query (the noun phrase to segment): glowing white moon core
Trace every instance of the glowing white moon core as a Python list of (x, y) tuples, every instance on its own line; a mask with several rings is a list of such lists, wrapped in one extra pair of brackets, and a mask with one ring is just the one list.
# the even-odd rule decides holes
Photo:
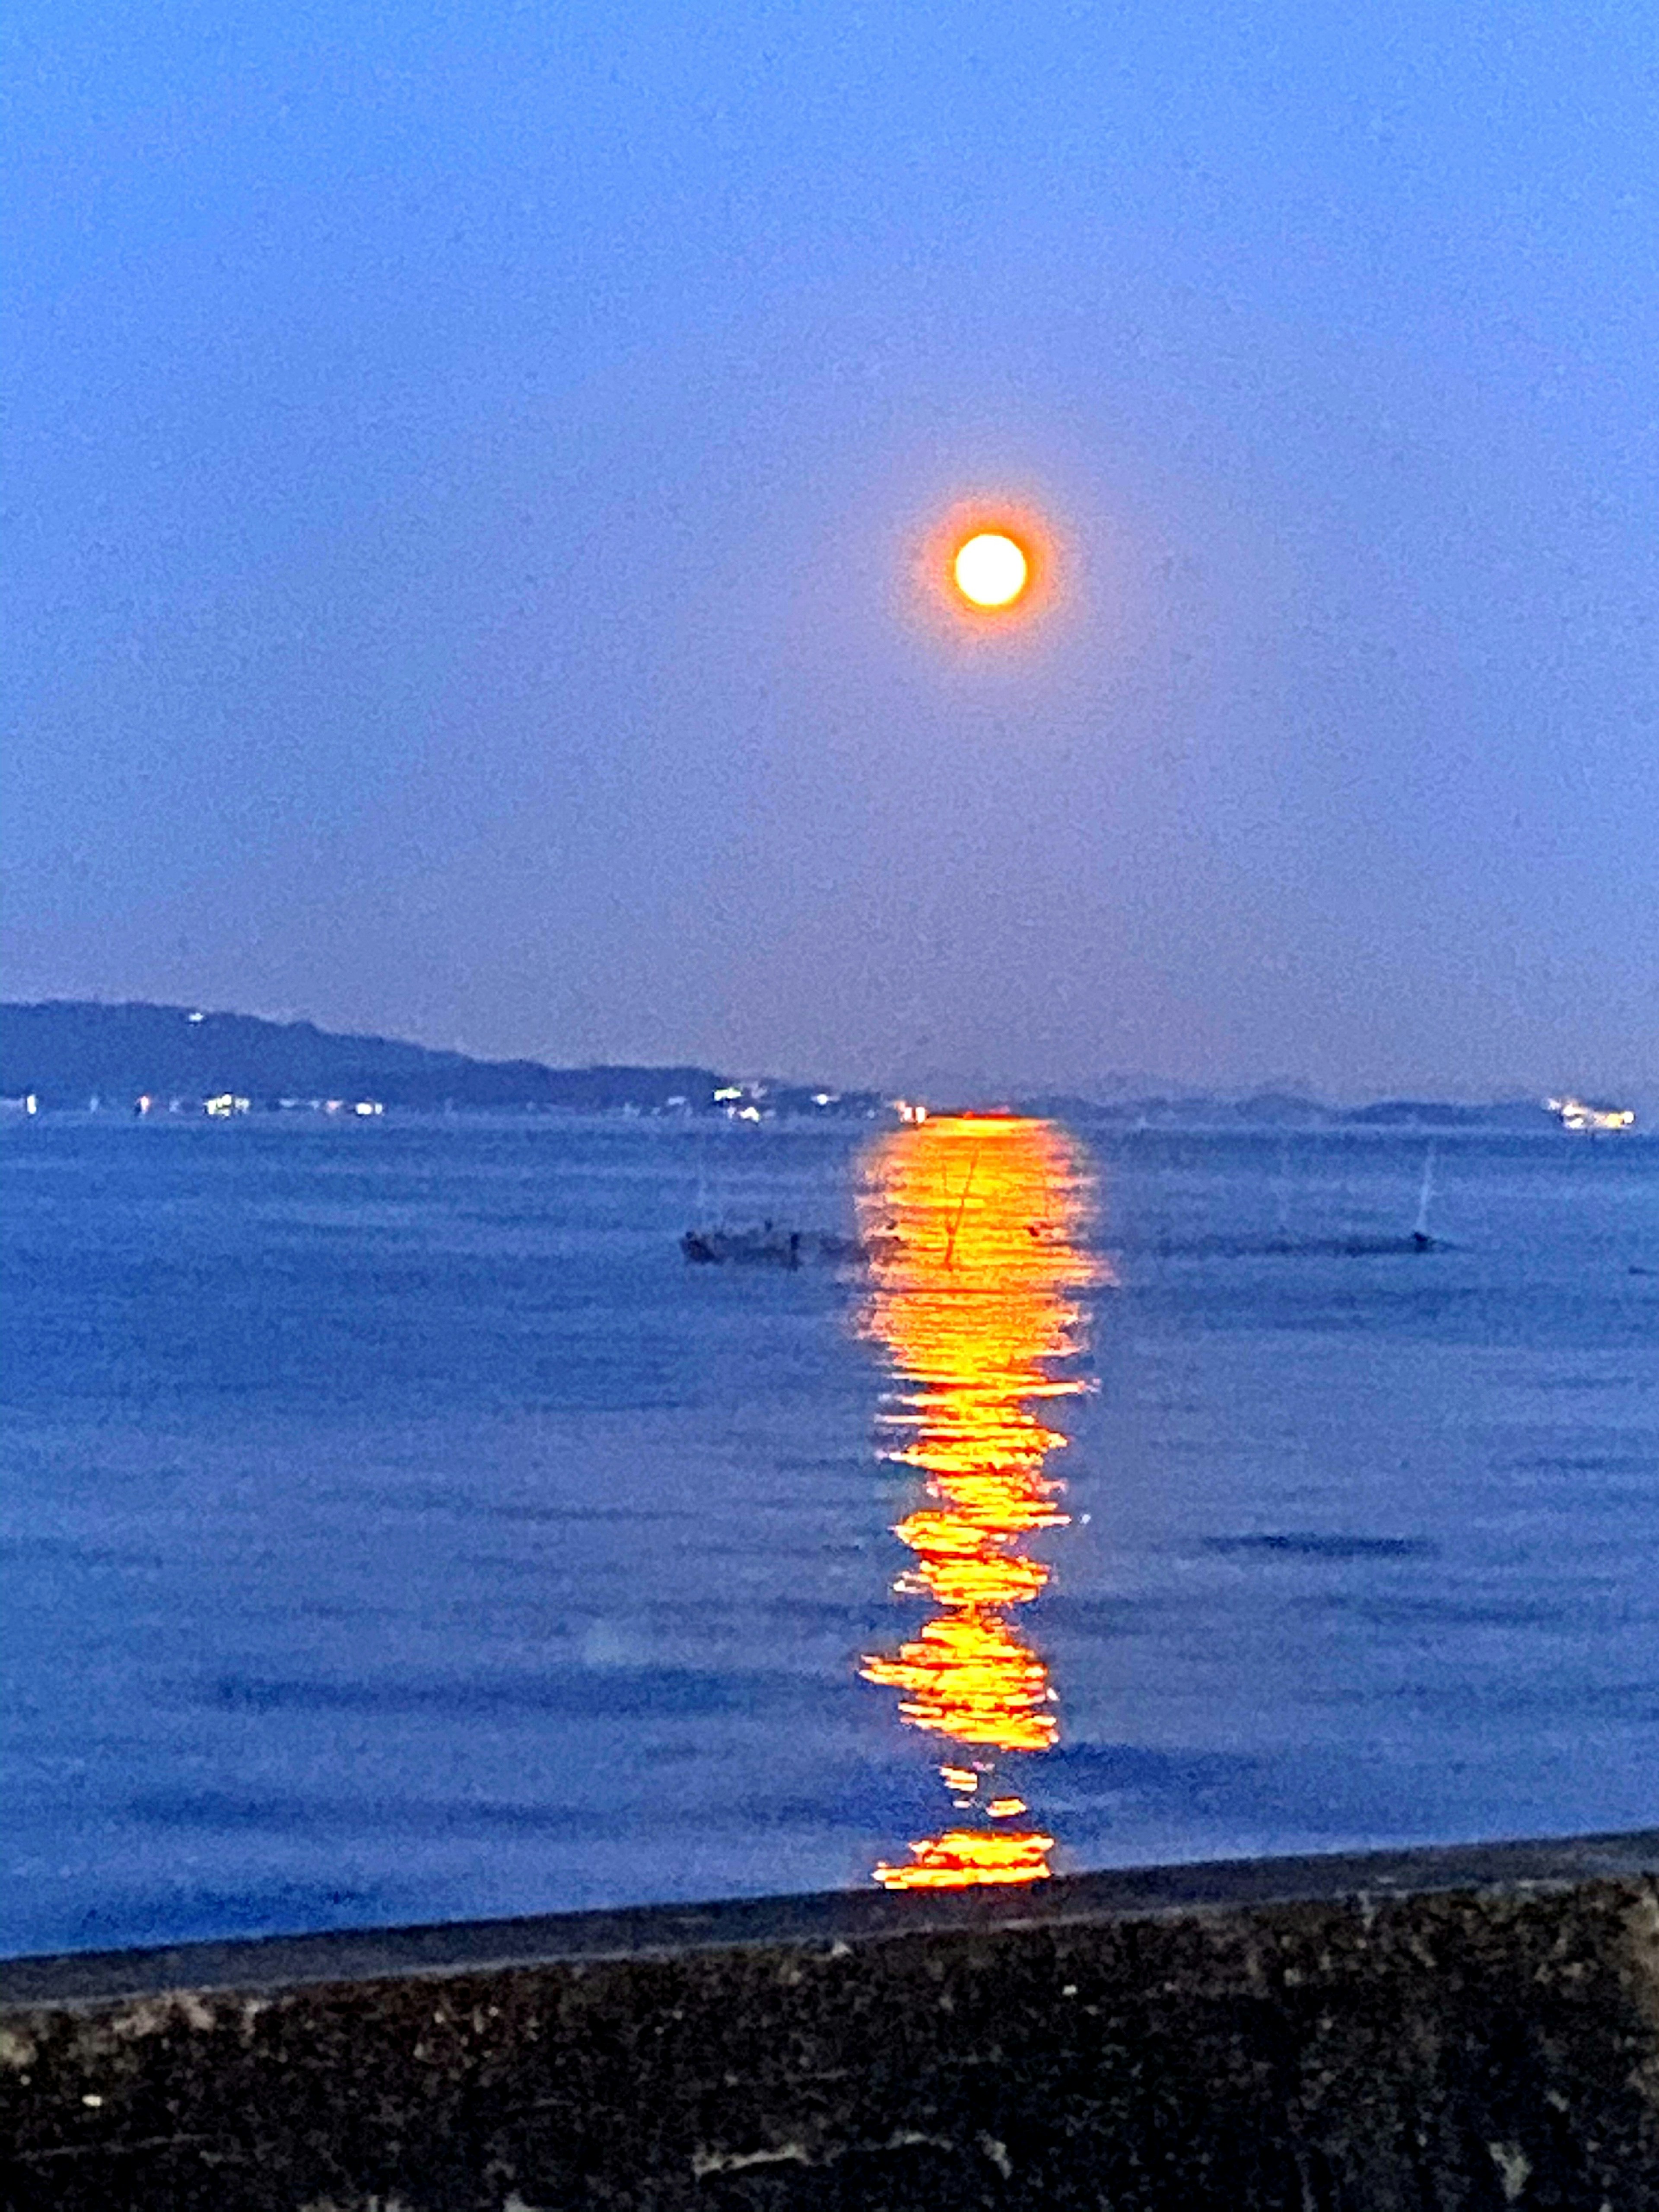
[(957, 549), (952, 570), (958, 591), (974, 605), (988, 609), (1005, 608), (1020, 597), (1029, 580), (1029, 565), (1025, 554), (1013, 539), (1000, 532), (986, 532), (971, 536)]

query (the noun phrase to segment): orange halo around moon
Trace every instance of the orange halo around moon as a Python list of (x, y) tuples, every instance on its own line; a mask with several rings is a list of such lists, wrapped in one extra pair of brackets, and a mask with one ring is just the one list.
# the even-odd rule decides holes
[(982, 495), (957, 501), (927, 528), (922, 545), (919, 581), (934, 620), (961, 636), (1024, 630), (1052, 606), (1055, 597), (1055, 534), (1051, 525), (1025, 502)]

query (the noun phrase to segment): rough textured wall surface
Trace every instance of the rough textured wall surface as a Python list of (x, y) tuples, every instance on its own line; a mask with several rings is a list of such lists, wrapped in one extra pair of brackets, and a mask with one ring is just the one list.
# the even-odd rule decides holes
[(1092, 2212), (1395, 2212), (1519, 2206), (1633, 2212), (1659, 2205), (1659, 1834), (1351, 1858), (1268, 1861), (1073, 1878), (1035, 1891), (938, 1897), (851, 1895), (7, 1963), (0, 1971), (0, 2139), (5, 2205), (19, 2208), (913, 2208), (1089, 2206)]

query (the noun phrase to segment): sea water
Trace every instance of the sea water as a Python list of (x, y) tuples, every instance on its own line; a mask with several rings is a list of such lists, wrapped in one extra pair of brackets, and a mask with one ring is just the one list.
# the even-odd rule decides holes
[[(859, 1668), (915, 1631), (926, 1608), (893, 1593), (915, 1476), (879, 1455), (887, 1373), (858, 1316), (866, 1291), (855, 1268), (689, 1267), (677, 1238), (696, 1217), (848, 1231), (865, 1127), (527, 1119), (147, 1121), (17, 1120), (4, 1127), (3, 1632), (6, 1649), (0, 1945), (13, 1952), (856, 1885), (939, 1820), (938, 1752)], [(1473, 1134), (1437, 1141), (1430, 1253), (1349, 1249), (1407, 1237), (1424, 1186), (1420, 1135), (1133, 1132), (1091, 1135), (1099, 1279), (1086, 1293), (1087, 1379), (1055, 1459), (1071, 1524), (1048, 1535), (1049, 1583), (1021, 1623), (1054, 1686), (1057, 1744), (1029, 1766), (1028, 1792), (1060, 1869), (1644, 1825), (1659, 1802), (1659, 1144)]]

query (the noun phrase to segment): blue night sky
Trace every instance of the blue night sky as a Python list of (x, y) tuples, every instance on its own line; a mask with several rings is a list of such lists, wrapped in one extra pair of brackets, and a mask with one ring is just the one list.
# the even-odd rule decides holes
[[(305, 5), (52, 5), (13, 9), (3, 57), (9, 233), (6, 995), (181, 1000), (547, 1059), (672, 1058), (839, 1079), (1084, 1082), (1117, 1071), (1231, 1084), (1292, 1076), (1334, 1091), (1659, 1087), (1659, 15), (1637, 5), (867, 6)], [(970, 644), (918, 608), (917, 547), (952, 502), (980, 490), (1020, 497), (1053, 524), (1059, 604), (1044, 622)]]

